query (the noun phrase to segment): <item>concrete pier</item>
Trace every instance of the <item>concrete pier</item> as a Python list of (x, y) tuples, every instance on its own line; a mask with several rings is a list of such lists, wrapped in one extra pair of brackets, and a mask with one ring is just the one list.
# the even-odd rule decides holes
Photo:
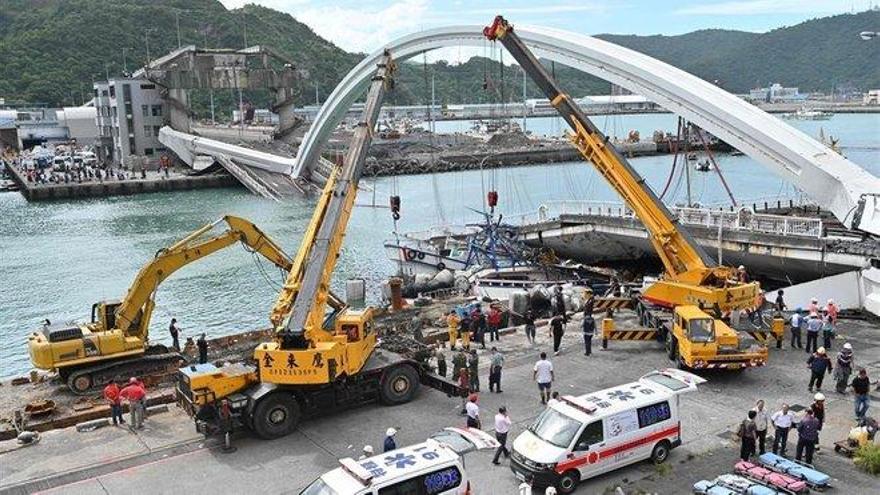
[(6, 169), (9, 176), (17, 184), (22, 195), (29, 201), (38, 201), (56, 199), (103, 197), (181, 190), (187, 190), (238, 186), (238, 182), (232, 177), (228, 175), (217, 174), (194, 176), (182, 176), (178, 175), (167, 178), (153, 177), (146, 179), (136, 179), (95, 181), (79, 183), (75, 182), (60, 184), (35, 184), (27, 181), (24, 175), (13, 167), (7, 164)]

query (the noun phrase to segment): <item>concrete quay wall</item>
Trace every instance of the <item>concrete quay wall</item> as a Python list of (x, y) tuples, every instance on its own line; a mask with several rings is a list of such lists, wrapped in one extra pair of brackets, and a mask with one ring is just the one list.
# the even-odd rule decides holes
[(6, 170), (12, 179), (18, 186), (21, 193), (28, 201), (36, 201), (77, 198), (102, 197), (171, 191), (229, 187), (237, 186), (238, 182), (232, 177), (228, 175), (174, 176), (167, 179), (156, 179), (108, 180), (100, 182), (36, 185), (27, 181), (23, 175), (13, 167), (7, 165)]

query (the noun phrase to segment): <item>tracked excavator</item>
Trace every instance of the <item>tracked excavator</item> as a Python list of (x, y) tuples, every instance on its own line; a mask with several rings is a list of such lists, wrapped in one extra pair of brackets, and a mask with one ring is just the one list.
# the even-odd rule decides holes
[[(153, 259), (141, 269), (122, 300), (108, 300), (97, 302), (92, 306), (90, 323), (80, 325), (50, 325), (33, 332), (28, 339), (28, 348), (32, 364), (39, 369), (56, 371), (73, 392), (83, 394), (96, 387), (102, 386), (117, 377), (142, 376), (177, 368), (183, 357), (178, 353), (163, 346), (149, 342), (149, 326), (155, 303), (155, 294), (160, 284), (178, 269), (238, 242), (263, 256), (286, 273), (291, 269), (292, 261), (276, 243), (249, 221), (233, 216), (226, 216), (195, 231), (173, 245), (158, 251)], [(226, 230), (214, 236), (207, 235), (225, 222)]]
[[(742, 345), (739, 334), (722, 320), (723, 314), (752, 307), (760, 290), (759, 283), (745, 283), (738, 280), (736, 269), (719, 265), (699, 246), (628, 161), (563, 90), (519, 37), (512, 26), (500, 15), (482, 33), (487, 39), (501, 43), (542, 91), (571, 129), (570, 140), (586, 161), (590, 162), (646, 227), (650, 240), (665, 269), (663, 276), (642, 291), (636, 306), (642, 322), (648, 329), (640, 334), (659, 337), (665, 340), (669, 354), (683, 368), (717, 368), (740, 369), (765, 364), (767, 356), (767, 347)], [(613, 320), (605, 319), (603, 327), (613, 327)], [(626, 340), (625, 335), (638, 336), (640, 332), (626, 332), (621, 340)]]
[(211, 364), (187, 366), (180, 370), (177, 390), (178, 402), (194, 419), (198, 431), (207, 434), (228, 430), (231, 425), (244, 425), (264, 439), (278, 438), (291, 432), (303, 417), (318, 415), (377, 400), (389, 406), (412, 401), (421, 383), (455, 396), (463, 392), (455, 383), (433, 374), (424, 363), (377, 347), (378, 332), (373, 323), (373, 309), (338, 308), (328, 313), (327, 303), (332, 274), (339, 256), (383, 98), (392, 85), (396, 64), (387, 51), (370, 84), (362, 118), (354, 132), (343, 164), (333, 169), (322, 192), (287, 279), (271, 312), (270, 319), (275, 329), (275, 339), (257, 346), (253, 356), (255, 366), (239, 363), (218, 367)]

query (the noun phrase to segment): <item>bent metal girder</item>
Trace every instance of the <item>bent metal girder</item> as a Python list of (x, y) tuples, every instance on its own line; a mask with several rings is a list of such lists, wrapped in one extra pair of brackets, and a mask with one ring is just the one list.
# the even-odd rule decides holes
[[(517, 25), (517, 33), (539, 56), (580, 70), (628, 89), (695, 123), (753, 158), (774, 173), (803, 191), (821, 207), (830, 211), (846, 226), (880, 236), (880, 179), (809, 136), (734, 95), (693, 75), (641, 53), (586, 35), (548, 28)], [(385, 49), (391, 50), (400, 61), (437, 48), (461, 46), (482, 46), (487, 42), (482, 34), (482, 25), (440, 27), (402, 37), (371, 54), (348, 73), (327, 99), (305, 137), (291, 172), (294, 176), (308, 180), (318, 159), (321, 148), (350, 107), (363, 93)]]

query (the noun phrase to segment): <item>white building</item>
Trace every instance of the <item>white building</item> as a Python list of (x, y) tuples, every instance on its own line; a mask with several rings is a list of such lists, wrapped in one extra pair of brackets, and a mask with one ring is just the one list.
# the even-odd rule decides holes
[(765, 88), (758, 88), (750, 90), (748, 99), (754, 102), (801, 102), (807, 99), (807, 95), (799, 93), (799, 87), (783, 87), (780, 83), (775, 83), (770, 86)]
[(156, 84), (143, 79), (119, 78), (104, 82), (94, 82), (96, 117), (99, 144), (97, 153), (101, 159), (107, 159), (116, 164), (131, 165), (132, 156), (144, 157), (148, 162), (155, 162), (165, 149), (158, 140), (159, 129), (165, 124), (166, 112)]
[(866, 105), (880, 105), (880, 89), (876, 89), (867, 91), (863, 98), (863, 103)]

